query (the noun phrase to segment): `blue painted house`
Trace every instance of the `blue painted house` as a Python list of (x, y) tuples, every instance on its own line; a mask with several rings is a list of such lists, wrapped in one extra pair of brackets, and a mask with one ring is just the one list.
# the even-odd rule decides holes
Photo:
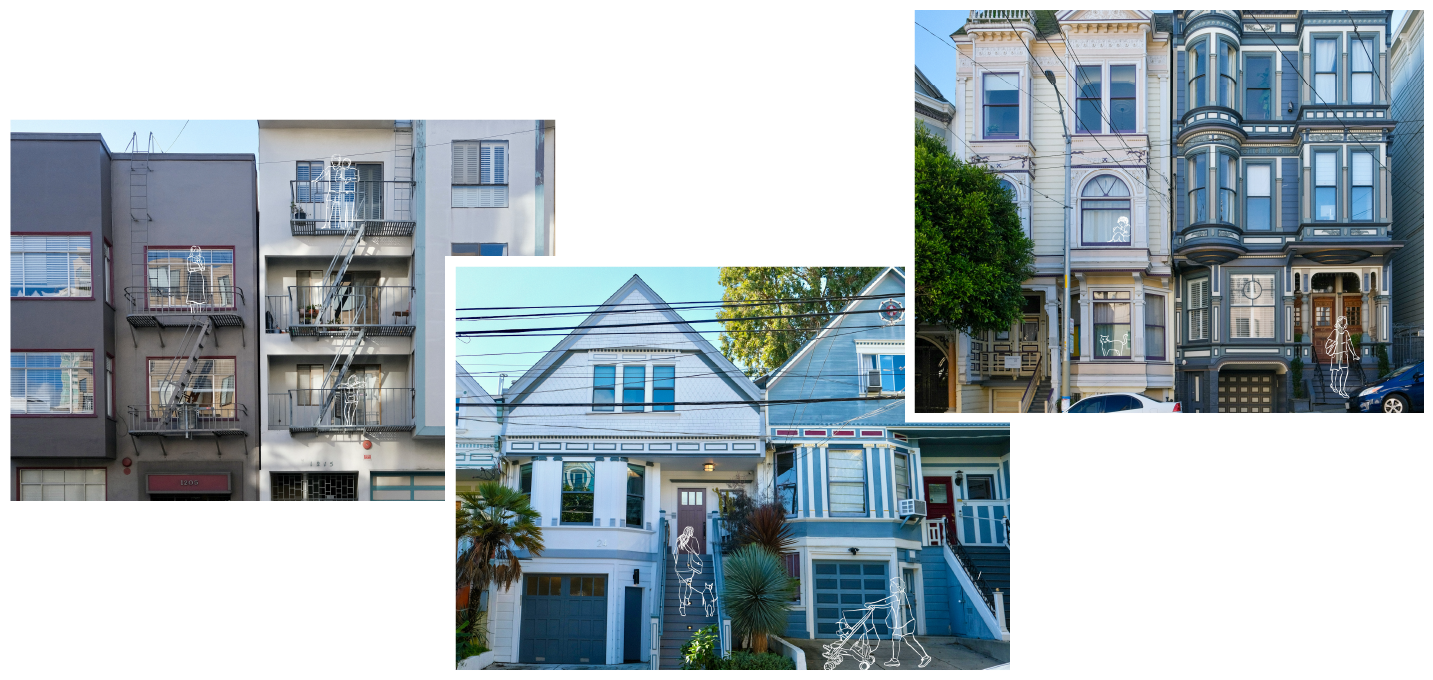
[(786, 635), (793, 637), (837, 638), (839, 620), (859, 618), (860, 604), (888, 597), (893, 577), (904, 580), (909, 607), (901, 616), (915, 618), (917, 634), (1008, 640), (1009, 538), (1009, 424), (910, 424), (904, 419), (905, 376), (904, 272), (888, 267), (853, 302), (824, 329), (763, 382), (766, 400), (867, 397), (863, 400), (765, 406), (768, 459), (758, 467), (755, 493), (768, 493), (785, 503), (798, 545), (786, 564), (801, 583)]

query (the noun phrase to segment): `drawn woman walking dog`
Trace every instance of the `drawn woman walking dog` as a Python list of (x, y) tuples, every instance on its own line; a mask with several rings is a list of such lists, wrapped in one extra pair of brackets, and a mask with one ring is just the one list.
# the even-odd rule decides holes
[[(702, 591), (693, 586), (693, 579), (703, 572), (704, 563), (698, 551), (699, 545), (692, 526), (686, 526), (677, 538), (676, 553), (678, 557), (676, 564), (677, 575), (679, 580), (678, 607), (680, 615), (686, 616), (686, 607), (691, 603), (692, 593), (700, 593), (706, 616), (715, 616), (716, 600), (713, 583), (707, 583)], [(684, 570), (680, 557), (684, 552), (687, 558)]]
[(1350, 361), (1355, 355), (1355, 351), (1350, 342), (1350, 336), (1347, 330), (1347, 319), (1341, 315), (1337, 320), (1332, 333), (1325, 342), (1325, 351), (1329, 355), (1331, 370), (1331, 377), (1330, 388), (1342, 397), (1347, 398), (1346, 388)]

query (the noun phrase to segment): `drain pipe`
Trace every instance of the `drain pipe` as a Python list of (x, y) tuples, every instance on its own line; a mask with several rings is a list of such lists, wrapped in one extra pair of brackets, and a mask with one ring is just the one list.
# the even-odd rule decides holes
[[(1063, 284), (1064, 288), (1063, 301), (1064, 318), (1062, 322), (1060, 346), (1060, 412), (1068, 412), (1070, 405), (1070, 392), (1069, 344), (1073, 321), (1070, 305), (1070, 231), (1071, 209), (1070, 205), (1071, 161), (1071, 139), (1067, 122), (1063, 113), (1063, 98), (1057, 95), (1057, 102), (1065, 138), (1065, 149), (1064, 170), (1065, 184), (1063, 198), (1064, 227), (1063, 244)], [(1043, 73), (1054, 89), (1058, 88), (1053, 70), (1047, 70)]]

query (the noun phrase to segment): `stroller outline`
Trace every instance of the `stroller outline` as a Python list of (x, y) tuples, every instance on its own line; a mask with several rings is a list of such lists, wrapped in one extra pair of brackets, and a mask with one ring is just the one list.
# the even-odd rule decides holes
[[(901, 643), (905, 644), (920, 656), (919, 668), (925, 668), (932, 659), (915, 637), (915, 622), (911, 619), (903, 619), (899, 625), (890, 625), (896, 608), (904, 610), (908, 607), (904, 583), (901, 577), (890, 578), (892, 594), (885, 598), (867, 603), (861, 608), (862, 616), (855, 624), (850, 624), (844, 616), (838, 621), (837, 628), (839, 636), (837, 642), (823, 646), (823, 657), (827, 660), (823, 666), (824, 670), (835, 670), (848, 655), (857, 661), (859, 670), (866, 670), (876, 661), (874, 653), (880, 646), (879, 636), (872, 644), (871, 635), (879, 635), (872, 618), (879, 609), (884, 611), (885, 621), (892, 634), (892, 656), (883, 665), (889, 667), (899, 667), (898, 657)], [(850, 649), (845, 647), (849, 641)]]

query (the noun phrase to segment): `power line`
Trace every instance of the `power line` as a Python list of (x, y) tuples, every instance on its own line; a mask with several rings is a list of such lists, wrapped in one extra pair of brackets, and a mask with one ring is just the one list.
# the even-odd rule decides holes
[[(753, 406), (839, 402), (904, 400), (904, 395), (897, 396), (871, 397), (845, 397), (771, 400), (723, 401), (652, 402), (609, 402), (605, 403), (589, 402), (557, 403), (529, 403), (525, 402), (505, 403), (502, 406), (508, 409), (514, 409), (522, 407), (539, 407), (587, 408), (608, 407), (663, 406), (697, 406), (730, 405)], [(486, 406), (489, 404), (466, 404), (458, 403), (458, 406)]]
[(187, 125), (190, 120), (186, 120), (180, 131), (176, 136), (176, 137), (166, 149), (165, 153), (172, 149), (174, 145), (187, 127)]
[[(587, 326), (523, 328), (467, 331), (458, 332), (459, 337), (472, 337), (495, 334), (516, 333), (557, 330), (577, 330), (638, 327), (661, 326), (675, 325), (680, 322), (665, 321), (641, 322)], [(813, 313), (748, 317), (684, 320), (681, 324), (708, 323), (727, 323), (732, 322), (822, 317), (835, 317), (862, 314), (881, 314), (897, 311), (904, 311), (904, 307), (897, 309), (885, 309), (842, 311), (826, 313)], [(457, 317), (459, 321), (474, 321), (474, 318)]]
[[(540, 130), (548, 130), (555, 129), (555, 127), (538, 127), (522, 130), (499, 133), (485, 137), (472, 139), (466, 138), (460, 141), (468, 142), (473, 141), (493, 140), (504, 136), (518, 134)], [(329, 154), (346, 157), (373, 155), (394, 153), (392, 150), (381, 150), (381, 151)], [(313, 160), (312, 158), (301, 158), (301, 159), (266, 161), (258, 161), (257, 164), (290, 163)], [(452, 141), (415, 146), (411, 148), (430, 148), (451, 145)]]
[[(821, 327), (809, 327), (807, 328), (787, 328), (781, 329), (719, 330), (691, 331), (699, 334), (704, 333), (730, 334), (735, 333), (769, 333), (806, 332), (820, 330)], [(615, 332), (590, 332), (583, 335), (590, 336), (647, 335), (686, 335), (689, 331), (633, 331), (627, 332), (617, 331)], [(517, 333), (497, 333), (482, 335), (474, 337), (566, 337), (573, 334), (566, 333), (515, 332)], [(847, 328), (886, 328), (891, 326), (885, 324), (879, 325), (852, 326)], [(480, 333), (473, 331), (459, 332), (460, 339), (465, 338), (467, 333)]]
[(659, 310), (666, 308), (655, 306), (661, 304), (669, 307), (683, 305), (727, 305), (750, 304), (772, 304), (825, 301), (848, 301), (897, 297), (904, 297), (904, 292), (875, 295), (830, 296), (806, 298), (774, 298), (734, 301), (721, 300), (669, 302), (655, 303), (649, 302), (627, 303), (597, 303), (574, 305), (542, 305), (495, 307), (478, 307), (456, 308), (456, 311), (497, 311), (539, 309), (556, 309), (604, 307), (646, 306)]

